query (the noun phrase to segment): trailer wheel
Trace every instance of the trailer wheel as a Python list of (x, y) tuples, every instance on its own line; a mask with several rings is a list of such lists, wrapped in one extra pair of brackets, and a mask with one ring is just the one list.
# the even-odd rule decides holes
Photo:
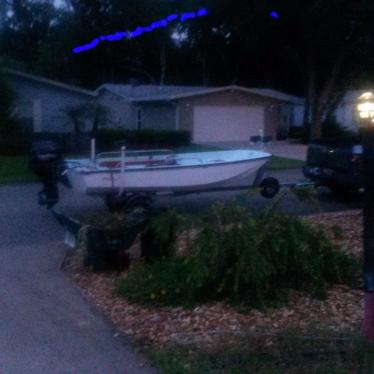
[(122, 196), (112, 195), (107, 195), (105, 199), (106, 206), (110, 212), (136, 212), (141, 213), (147, 216), (151, 215), (152, 209), (152, 200), (150, 196), (139, 194), (135, 194), (133, 195)]
[(277, 179), (276, 179), (272, 177), (268, 177), (263, 180), (260, 184), (261, 192), (260, 192), (263, 197), (266, 198), (270, 199), (277, 195), (280, 189), (280, 185)]
[(119, 212), (123, 210), (125, 206), (126, 202), (126, 198), (123, 196), (119, 196), (111, 194), (105, 196), (105, 203), (109, 211), (110, 212), (114, 213), (115, 212)]

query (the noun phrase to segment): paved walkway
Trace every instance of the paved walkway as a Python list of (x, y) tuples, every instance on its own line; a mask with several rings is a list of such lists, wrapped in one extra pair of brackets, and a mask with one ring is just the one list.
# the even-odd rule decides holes
[(154, 372), (144, 364), (144, 359), (135, 353), (127, 338), (117, 334), (113, 327), (59, 269), (66, 249), (62, 242), (63, 233), (47, 211), (37, 206), (35, 196), (38, 189), (36, 185), (0, 187), (0, 228), (1, 232), (0, 255), (0, 373), (25, 373), (29, 374), (52, 373), (101, 373), (105, 374), (118, 373), (125, 374)]

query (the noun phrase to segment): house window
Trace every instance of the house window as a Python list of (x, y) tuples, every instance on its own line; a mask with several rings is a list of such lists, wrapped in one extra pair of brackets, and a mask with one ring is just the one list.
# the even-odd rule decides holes
[(141, 108), (137, 108), (137, 109), (136, 126), (137, 130), (141, 130), (142, 126), (142, 113)]

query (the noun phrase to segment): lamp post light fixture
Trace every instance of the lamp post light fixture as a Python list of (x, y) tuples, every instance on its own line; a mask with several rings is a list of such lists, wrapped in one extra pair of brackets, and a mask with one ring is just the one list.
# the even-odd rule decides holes
[(363, 211), (363, 226), (364, 224), (363, 237), (364, 252), (363, 265), (364, 295), (364, 319), (363, 326), (364, 334), (367, 340), (374, 343), (374, 92), (366, 92), (357, 99), (358, 122), (362, 138), (362, 143), (364, 148), (363, 159), (364, 204)]

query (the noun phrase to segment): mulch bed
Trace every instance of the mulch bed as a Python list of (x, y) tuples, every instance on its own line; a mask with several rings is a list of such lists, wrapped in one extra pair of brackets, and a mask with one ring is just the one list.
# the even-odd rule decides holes
[[(291, 329), (305, 334), (312, 328), (323, 329), (338, 333), (344, 331), (358, 331), (362, 322), (363, 314), (362, 302), (363, 294), (361, 290), (355, 290), (343, 285), (336, 285), (329, 291), (327, 299), (322, 301), (309, 298), (301, 293), (293, 292), (290, 297), (287, 306), (278, 309), (262, 311), (253, 310), (243, 314), (231, 307), (222, 303), (205, 304), (191, 310), (178, 307), (171, 307), (149, 308), (128, 302), (125, 298), (118, 296), (113, 293), (115, 283), (118, 276), (112, 273), (96, 274), (71, 264), (66, 267), (73, 280), (94, 303), (98, 305), (120, 330), (130, 336), (159, 345), (175, 342), (180, 344), (199, 343), (212, 343), (221, 337), (253, 335), (260, 334), (274, 335)], [(323, 226), (331, 237), (348, 253), (355, 256), (362, 256), (362, 211), (346, 211), (348, 212), (330, 213), (310, 216), (304, 219)], [(337, 230), (341, 233), (342, 237), (336, 234)]]

